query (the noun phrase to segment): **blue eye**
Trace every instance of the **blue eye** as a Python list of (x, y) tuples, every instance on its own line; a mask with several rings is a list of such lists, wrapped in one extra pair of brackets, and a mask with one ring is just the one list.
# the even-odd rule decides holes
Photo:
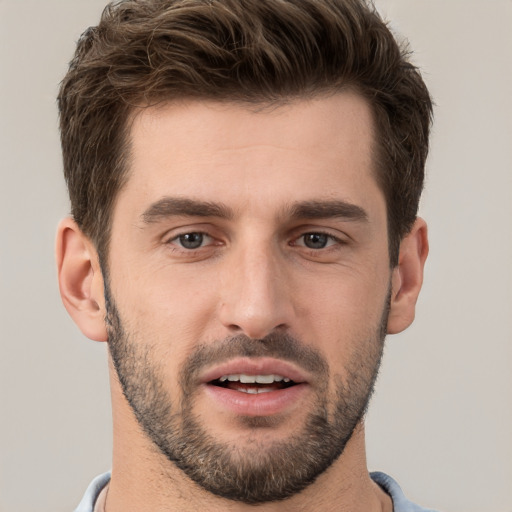
[(186, 249), (196, 249), (202, 246), (204, 241), (205, 235), (202, 233), (195, 232), (193, 233), (187, 233), (179, 236), (174, 240), (177, 240), (182, 247)]

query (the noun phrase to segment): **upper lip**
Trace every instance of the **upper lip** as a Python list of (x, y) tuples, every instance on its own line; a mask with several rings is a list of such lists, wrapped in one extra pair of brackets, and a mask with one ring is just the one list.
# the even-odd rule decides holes
[(243, 357), (226, 361), (208, 369), (200, 375), (200, 379), (201, 383), (207, 383), (219, 379), (225, 375), (243, 374), (250, 375), (269, 375), (273, 374), (288, 378), (296, 383), (303, 383), (309, 381), (308, 375), (294, 364), (288, 361), (271, 358), (253, 358)]

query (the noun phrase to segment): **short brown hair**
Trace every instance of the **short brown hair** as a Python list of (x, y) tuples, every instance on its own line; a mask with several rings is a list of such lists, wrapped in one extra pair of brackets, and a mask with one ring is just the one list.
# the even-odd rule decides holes
[(401, 239), (408, 233), (416, 217), (423, 184), (433, 103), (418, 70), (409, 62), (407, 49), (399, 45), (371, 3), (360, 0), (126, 0), (109, 4), (105, 9), (98, 26), (89, 28), (79, 40), (74, 58), (61, 85), (58, 100), (65, 175), (71, 200), (72, 215), (84, 233), (94, 241), (100, 255), (106, 259), (114, 200), (127, 175), (129, 148), (128, 120), (135, 107), (180, 98), (257, 103), (282, 102), (288, 99), (334, 92), (348, 88), (355, 90), (367, 100), (373, 111), (376, 129), (375, 152), (376, 176), (387, 202), (390, 258), (392, 266), (396, 264)]

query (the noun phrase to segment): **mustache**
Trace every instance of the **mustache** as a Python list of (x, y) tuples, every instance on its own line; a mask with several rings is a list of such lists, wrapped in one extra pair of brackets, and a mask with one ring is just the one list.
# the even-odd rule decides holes
[(319, 351), (307, 346), (288, 333), (272, 333), (260, 339), (254, 339), (242, 334), (216, 341), (207, 345), (201, 345), (189, 356), (182, 370), (181, 381), (186, 388), (193, 383), (204, 368), (213, 364), (219, 364), (237, 357), (271, 357), (291, 362), (312, 373), (328, 376), (329, 367), (325, 359)]

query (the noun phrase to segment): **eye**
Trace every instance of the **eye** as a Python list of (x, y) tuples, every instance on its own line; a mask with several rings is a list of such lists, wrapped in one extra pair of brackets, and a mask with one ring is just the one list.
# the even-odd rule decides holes
[(193, 250), (212, 243), (212, 238), (205, 233), (197, 232), (191, 232), (182, 234), (176, 237), (169, 242), (180, 246), (185, 249), (189, 250)]
[(301, 245), (306, 247), (310, 249), (317, 249), (315, 250), (323, 249), (339, 241), (332, 236), (324, 233), (318, 232), (313, 232), (309, 233), (305, 233), (296, 241), (296, 245)]

